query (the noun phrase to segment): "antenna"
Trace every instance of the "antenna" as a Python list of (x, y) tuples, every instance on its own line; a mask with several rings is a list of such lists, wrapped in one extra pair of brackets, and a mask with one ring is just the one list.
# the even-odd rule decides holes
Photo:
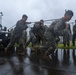
[(0, 23), (2, 26), (2, 18), (3, 14), (4, 13), (0, 12)]

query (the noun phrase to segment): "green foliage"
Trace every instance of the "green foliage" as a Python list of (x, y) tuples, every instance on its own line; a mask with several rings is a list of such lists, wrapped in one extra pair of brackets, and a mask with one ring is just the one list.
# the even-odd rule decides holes
[(16, 43), (15, 42), (14, 47), (18, 47), (20, 46)]
[(63, 44), (58, 44), (58, 46), (57, 47), (61, 49), (76, 49), (76, 46), (72, 46), (71, 43), (69, 47), (67, 46), (63, 46)]
[[(76, 49), (76, 46), (72, 46), (72, 42), (70, 42), (70, 46), (68, 47), (69, 46), (65, 46), (62, 44), (58, 44), (58, 46), (56, 46), (60, 49)], [(41, 45), (36, 45), (33, 47), (41, 47), (43, 45), (39, 44)], [(32, 47), (32, 44), (30, 42), (29, 47), (33, 48)]]

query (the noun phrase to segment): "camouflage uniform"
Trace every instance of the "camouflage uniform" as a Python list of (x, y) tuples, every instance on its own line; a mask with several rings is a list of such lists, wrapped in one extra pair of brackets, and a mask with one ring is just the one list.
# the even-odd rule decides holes
[(63, 42), (64, 46), (68, 45), (69, 47), (70, 43), (70, 34), (71, 36), (70, 30), (66, 28), (64, 31), (63, 40)]
[(22, 19), (20, 20), (16, 23), (16, 26), (14, 30), (11, 35), (10, 43), (8, 44), (7, 49), (8, 50), (12, 49), (15, 43), (19, 44), (20, 43), (20, 39), (22, 35), (23, 30), (26, 30), (27, 29), (27, 25), (25, 21), (22, 21)]
[(43, 40), (44, 30), (44, 25), (42, 24), (39, 23), (41, 22), (38, 22), (34, 24), (34, 26), (30, 32), (31, 35), (30, 36), (35, 38), (35, 39), (34, 43), (32, 40), (33, 44), (40, 44), (40, 41)]
[(19, 41), (19, 49), (22, 53), (22, 50), (24, 52), (25, 51), (26, 53), (26, 47), (25, 47), (27, 39), (27, 34), (26, 30), (23, 30), (22, 35)]
[(35, 44), (36, 41), (36, 37), (32, 31), (31, 29), (30, 34), (30, 40), (32, 43), (32, 45)]
[(44, 35), (46, 39), (47, 42), (45, 44), (41, 49), (41, 50), (45, 50), (47, 51), (43, 54), (46, 56), (50, 55), (50, 54), (54, 53), (55, 50), (57, 45), (56, 44), (56, 37), (60, 37), (59, 36), (64, 34), (64, 30), (66, 26), (64, 19), (65, 18), (61, 18), (55, 21), (49, 26)]
[(44, 24), (43, 29), (41, 35), (42, 35), (41, 38), (41, 44), (44, 45), (46, 41), (44, 34), (48, 27), (45, 25)]
[[(56, 44), (56, 37), (63, 36), (64, 32), (64, 30), (66, 27), (66, 26), (65, 22), (70, 20), (72, 18), (73, 14), (74, 13), (70, 10), (69, 10), (65, 12), (64, 17), (53, 22), (46, 31), (45, 34), (44, 34), (47, 41), (43, 47), (40, 49), (43, 49), (47, 50), (44, 55), (43, 58), (47, 60), (50, 60), (49, 55), (54, 53), (55, 50), (57, 45)], [(40, 51), (41, 51), (42, 50), (40, 50)]]
[(36, 37), (36, 43), (39, 44), (40, 44), (40, 42), (43, 36), (44, 25), (39, 23), (36, 25), (35, 23), (33, 30), (32, 31)]

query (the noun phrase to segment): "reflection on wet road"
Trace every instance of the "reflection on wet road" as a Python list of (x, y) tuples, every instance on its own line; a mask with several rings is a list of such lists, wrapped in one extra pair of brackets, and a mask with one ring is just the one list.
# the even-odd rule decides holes
[(31, 49), (29, 48), (27, 48), (27, 55), (23, 56), (19, 56), (15, 54), (11, 56), (7, 57), (5, 56), (0, 58), (1, 60), (1, 58), (4, 59), (4, 63), (0, 65), (0, 75), (76, 75), (76, 50), (68, 49), (70, 50), (64, 49), (58, 49), (52, 56), (52, 61), (46, 61), (40, 57), (40, 55), (35, 52), (32, 52), (31, 54)]

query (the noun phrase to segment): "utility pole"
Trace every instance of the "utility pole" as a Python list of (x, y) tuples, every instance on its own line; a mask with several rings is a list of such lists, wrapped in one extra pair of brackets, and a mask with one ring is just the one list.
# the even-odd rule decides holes
[(0, 23), (2, 26), (2, 18), (3, 14), (4, 13), (0, 12)]

